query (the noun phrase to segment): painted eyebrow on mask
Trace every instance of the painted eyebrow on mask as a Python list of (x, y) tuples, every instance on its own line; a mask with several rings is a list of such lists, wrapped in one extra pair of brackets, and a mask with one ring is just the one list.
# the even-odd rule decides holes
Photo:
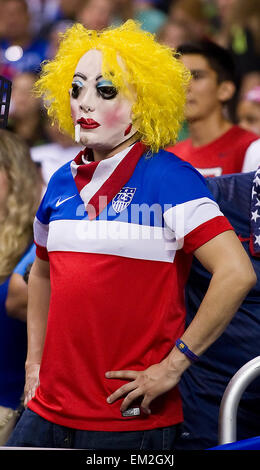
[(87, 79), (87, 77), (83, 74), (79, 72), (75, 73), (73, 76), (73, 80), (75, 77), (79, 77), (86, 81)]
[[(79, 77), (81, 78), (85, 81), (87, 81), (87, 76), (80, 72), (76, 72), (73, 76), (73, 80), (75, 77)], [(104, 76), (100, 75), (96, 78), (96, 82), (97, 81), (101, 78), (104, 78), (102, 77)]]

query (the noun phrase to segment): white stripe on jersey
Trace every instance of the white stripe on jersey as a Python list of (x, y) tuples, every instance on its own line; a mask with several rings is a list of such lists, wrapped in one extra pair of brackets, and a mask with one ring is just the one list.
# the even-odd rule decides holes
[(214, 201), (206, 197), (192, 200), (175, 206), (167, 210), (164, 214), (164, 219), (169, 229), (175, 233), (176, 239), (180, 244), (183, 242), (183, 238), (193, 230), (198, 227), (202, 224), (214, 218), (219, 216), (223, 216), (223, 214), (220, 210), (218, 204)]
[(58, 251), (108, 254), (132, 258), (168, 262), (173, 262), (177, 250), (183, 248), (184, 237), (202, 224), (218, 216), (223, 216), (216, 202), (206, 197), (204, 197), (177, 205), (166, 210), (163, 216), (167, 227), (143, 225), (115, 220), (84, 220), (63, 219), (51, 221), (49, 226), (41, 223), (36, 217), (34, 225), (35, 240), (37, 244), (47, 248), (49, 252)]
[(49, 224), (44, 224), (39, 221), (37, 217), (35, 217), (33, 226), (34, 234), (34, 239), (37, 244), (43, 247), (46, 247), (47, 243), (48, 234), (49, 228)]
[(55, 220), (50, 223), (49, 228), (49, 235), (47, 245), (48, 252), (57, 251), (107, 254), (138, 259), (168, 262), (172, 263), (174, 258), (177, 247), (173, 233), (168, 228), (154, 227), (149, 226), (116, 221), (96, 220), (81, 220), (77, 221), (73, 220)]

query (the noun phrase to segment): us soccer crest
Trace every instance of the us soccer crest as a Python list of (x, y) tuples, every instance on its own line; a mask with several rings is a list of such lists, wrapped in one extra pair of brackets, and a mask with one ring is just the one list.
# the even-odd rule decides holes
[(135, 193), (136, 189), (136, 188), (123, 187), (116, 195), (113, 199), (112, 202), (112, 206), (116, 213), (119, 213), (126, 209), (131, 202)]

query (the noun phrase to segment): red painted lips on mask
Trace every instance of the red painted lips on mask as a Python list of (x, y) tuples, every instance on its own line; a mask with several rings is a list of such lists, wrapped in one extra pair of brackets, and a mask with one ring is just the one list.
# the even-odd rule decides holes
[(81, 127), (85, 129), (94, 129), (100, 126), (100, 124), (94, 120), (93, 119), (89, 119), (81, 118), (77, 120), (77, 123), (80, 124)]

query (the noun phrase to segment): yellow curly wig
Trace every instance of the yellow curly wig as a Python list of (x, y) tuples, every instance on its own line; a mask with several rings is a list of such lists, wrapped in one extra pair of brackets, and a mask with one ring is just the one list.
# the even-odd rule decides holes
[[(184, 109), (187, 85), (190, 78), (189, 72), (179, 60), (174, 55), (174, 51), (167, 46), (159, 44), (150, 33), (143, 31), (135, 21), (129, 20), (119, 27), (106, 29), (100, 32), (85, 29), (82, 24), (75, 24), (62, 35), (59, 49), (54, 59), (46, 62), (43, 66), (41, 75), (35, 86), (35, 91), (39, 96), (43, 96), (51, 119), (57, 121), (62, 131), (74, 136), (74, 125), (71, 117), (69, 91), (76, 66), (80, 58), (91, 49), (97, 49), (101, 51), (103, 56), (102, 73), (105, 79), (111, 80), (114, 86), (127, 97), (130, 97), (130, 88), (135, 90), (136, 98), (132, 109), (133, 121), (138, 123), (139, 138), (154, 152), (175, 142), (180, 127), (184, 117)], [(120, 66), (119, 56), (123, 61), (125, 67)]]

